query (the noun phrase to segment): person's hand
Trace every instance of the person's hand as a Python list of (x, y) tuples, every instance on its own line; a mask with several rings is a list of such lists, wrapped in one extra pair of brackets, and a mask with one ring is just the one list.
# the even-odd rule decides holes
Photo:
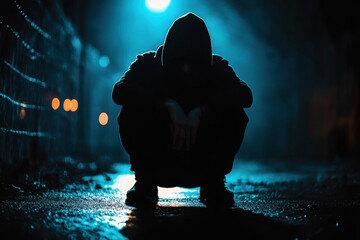
[(186, 116), (179, 104), (173, 100), (169, 100), (165, 103), (165, 107), (168, 109), (172, 122), (172, 133), (173, 149), (179, 151), (180, 151), (185, 144), (186, 151), (189, 151), (191, 146), (195, 143), (196, 138), (201, 116), (201, 112), (200, 108), (195, 108), (189, 112), (188, 116)]
[(180, 106), (176, 101), (172, 100), (168, 100), (167, 102), (166, 100), (165, 106), (169, 113), (172, 121), (172, 133), (173, 149), (176, 150), (180, 151), (183, 145), (184, 145), (186, 133), (187, 123), (187, 118), (185, 114)]
[(166, 101), (165, 106), (169, 113), (172, 121), (172, 144), (174, 150), (180, 151), (185, 144), (186, 151), (189, 151), (191, 146), (195, 143), (196, 138), (201, 116), (201, 110), (199, 107), (195, 108), (189, 112), (188, 116), (186, 116), (181, 107), (176, 101), (172, 100)]
[(190, 150), (190, 146), (194, 144), (197, 136), (197, 133), (200, 122), (201, 115), (201, 111), (200, 107), (197, 107), (190, 111), (188, 115), (187, 121), (186, 138), (185, 142), (186, 146), (186, 150), (188, 151)]

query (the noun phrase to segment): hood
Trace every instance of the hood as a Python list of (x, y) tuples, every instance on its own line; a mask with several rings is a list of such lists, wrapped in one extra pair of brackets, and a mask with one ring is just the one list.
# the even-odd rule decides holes
[(179, 18), (173, 23), (168, 32), (163, 47), (161, 62), (164, 68), (181, 67), (181, 68), (186, 64), (196, 67), (208, 67), (212, 65), (212, 52), (210, 36), (204, 21), (199, 17), (193, 13), (189, 13)]

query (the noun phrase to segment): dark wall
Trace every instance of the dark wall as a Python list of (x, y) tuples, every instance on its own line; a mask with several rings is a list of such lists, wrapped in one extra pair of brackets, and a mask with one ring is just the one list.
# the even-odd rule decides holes
[[(71, 162), (75, 159), (81, 159), (88, 162), (93, 161), (98, 155), (115, 154), (120, 155), (123, 151), (116, 133), (107, 131), (111, 122), (105, 126), (99, 124), (98, 117), (101, 112), (109, 112), (107, 108), (111, 99), (111, 90), (105, 82), (112, 81), (114, 74), (110, 69), (100, 66), (99, 59), (104, 55), (87, 41), (86, 28), (86, 1), (80, 1), (56, 0), (52, 1), (42, 0), (7, 0), (1, 1), (0, 12), (0, 77), (1, 81), (0, 98), (0, 176), (4, 178), (21, 174), (34, 173), (60, 162)], [(77, 99), (78, 107), (76, 111), (64, 111), (64, 99)], [(59, 108), (54, 110), (51, 103), (54, 98), (58, 98), (60, 102)], [(108, 138), (114, 134), (116, 142)]]
[[(256, 79), (251, 83), (256, 91), (256, 104), (263, 106), (260, 112), (250, 110), (253, 122), (256, 120), (259, 131), (252, 131), (247, 137), (250, 141), (245, 143), (247, 148), (241, 153), (249, 157), (290, 157), (322, 160), (338, 158), (342, 159), (358, 157), (360, 145), (359, 122), (359, 35), (359, 15), (355, 7), (355, 1), (343, 1), (339, 2), (306, 0), (298, 1), (277, 0), (273, 1), (259, 0), (255, 1), (230, 1), (233, 7), (242, 18), (249, 24), (256, 36), (272, 49), (272, 55), (266, 57), (265, 68), (258, 70), (269, 74), (263, 76), (265, 80)], [(269, 83), (258, 86), (262, 82)], [(258, 59), (261, 63), (265, 59)], [(254, 105), (254, 109), (259, 107)]]
[[(80, 41), (72, 24), (62, 11), (60, 1), (25, 1), (8, 0), (1, 1), (0, 38), (1, 55), (0, 62), (1, 79), (0, 96), (0, 110), (1, 114), (0, 131), (0, 156), (1, 160), (0, 175), (7, 175), (14, 171), (21, 169), (35, 170), (40, 166), (60, 155), (69, 155), (77, 152), (79, 140), (79, 118), (83, 103), (79, 99), (81, 88), (79, 87), (81, 50)], [(63, 111), (63, 102), (66, 98), (79, 100), (79, 109), (75, 112)], [(56, 111), (52, 109), (51, 102), (54, 97), (60, 99), (61, 106)]]

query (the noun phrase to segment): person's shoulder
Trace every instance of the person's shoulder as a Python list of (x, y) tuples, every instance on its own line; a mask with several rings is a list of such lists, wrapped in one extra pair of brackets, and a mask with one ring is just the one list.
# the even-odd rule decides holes
[(213, 54), (213, 66), (216, 67), (225, 67), (229, 66), (229, 62), (221, 56), (219, 55)]
[(136, 59), (131, 63), (130, 68), (131, 69), (140, 69), (145, 67), (149, 65), (153, 65), (155, 61), (154, 55), (155, 57), (155, 53), (154, 51), (150, 51), (142, 54), (137, 55)]
[[(157, 65), (161, 63), (159, 57), (159, 49), (156, 51), (150, 51), (137, 55), (136, 59), (133, 63), (132, 61), (131, 67), (132, 69), (141, 67), (152, 66)], [(161, 54), (160, 55), (161, 57)]]
[(240, 81), (241, 84), (246, 84), (243, 80), (238, 77), (237, 76), (234, 70), (230, 65), (228, 61), (221, 56), (219, 55), (215, 55), (214, 53), (213, 58), (213, 68), (215, 73), (223, 75), (228, 76), (229, 79), (236, 79), (236, 81)]
[(150, 51), (137, 55), (137, 57), (135, 61), (150, 61), (155, 59), (156, 52), (154, 51)]

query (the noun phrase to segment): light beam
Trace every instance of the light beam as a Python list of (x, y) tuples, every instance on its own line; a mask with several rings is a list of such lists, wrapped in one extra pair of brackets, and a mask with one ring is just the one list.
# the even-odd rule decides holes
[(146, 2), (145, 3), (148, 9), (153, 12), (162, 12), (166, 10), (170, 3), (170, 0), (146, 0)]

